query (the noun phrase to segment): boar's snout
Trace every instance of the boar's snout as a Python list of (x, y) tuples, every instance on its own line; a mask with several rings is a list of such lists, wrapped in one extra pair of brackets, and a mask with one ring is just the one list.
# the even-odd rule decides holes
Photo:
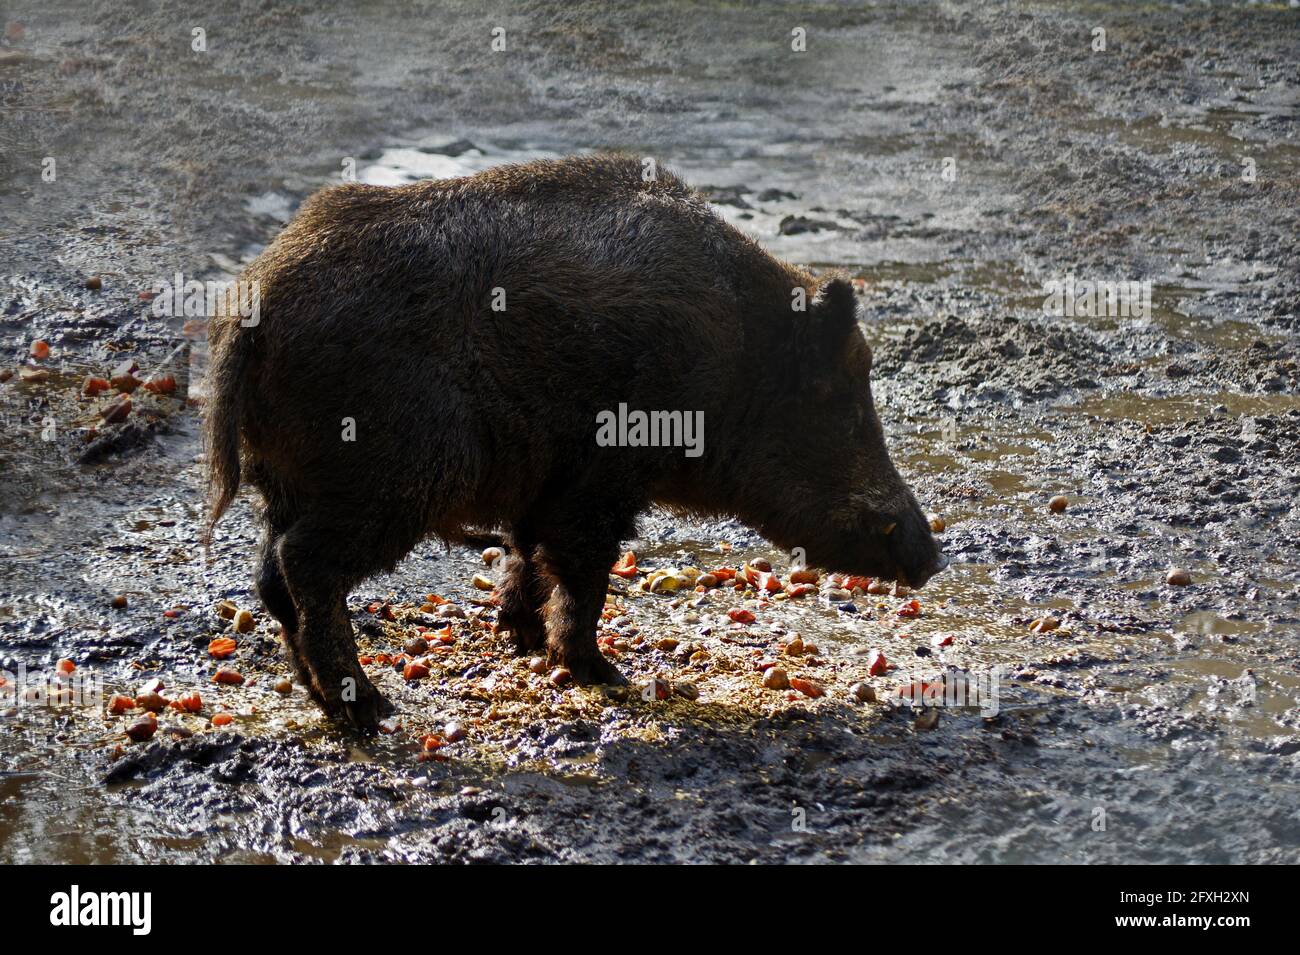
[(888, 546), (892, 557), (898, 568), (898, 582), (919, 589), (931, 578), (946, 568), (949, 563), (948, 558), (941, 554), (928, 521), (918, 508), (913, 507), (903, 514), (888, 533)]

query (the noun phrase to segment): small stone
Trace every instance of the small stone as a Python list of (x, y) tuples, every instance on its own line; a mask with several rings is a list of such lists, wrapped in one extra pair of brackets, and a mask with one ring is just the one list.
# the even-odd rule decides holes
[(790, 685), (788, 675), (784, 669), (775, 666), (767, 669), (764, 674), (762, 681), (764, 687), (773, 690), (784, 690), (788, 689)]
[(889, 665), (884, 653), (878, 650), (872, 650), (869, 655), (867, 660), (868, 672), (873, 676), (883, 675), (887, 672)]
[(700, 691), (697, 685), (692, 682), (677, 682), (673, 684), (673, 692), (677, 695), (685, 699), (692, 701), (698, 700), (700, 696)]
[(174, 375), (164, 375), (152, 378), (144, 382), (144, 386), (146, 390), (152, 393), (160, 395), (167, 395), (174, 394), (177, 389), (177, 383)]
[(914, 729), (918, 731), (931, 731), (935, 729), (939, 722), (939, 710), (935, 707), (926, 707), (922, 711), (916, 718), (914, 722)]
[(150, 714), (130, 724), (125, 731), (127, 736), (134, 742), (145, 742), (151, 739), (156, 733), (158, 726), (156, 718)]
[(105, 424), (114, 425), (121, 421), (125, 421), (131, 412), (131, 395), (119, 395), (102, 408), (99, 413)]
[(1167, 584), (1171, 586), (1189, 586), (1192, 582), (1192, 577), (1188, 570), (1171, 568), (1166, 577)]
[(403, 679), (408, 680), (419, 680), (427, 678), (430, 674), (430, 670), (427, 664), (420, 661), (412, 661), (405, 664), (403, 668)]
[(863, 682), (857, 682), (850, 687), (849, 694), (851, 698), (860, 703), (874, 703), (877, 699), (874, 687), (867, 683)]
[(117, 375), (110, 379), (110, 383), (113, 388), (124, 395), (128, 395), (132, 393), (139, 387), (142, 382), (132, 374), (128, 374), (122, 375)]
[(1069, 505), (1069, 501), (1067, 497), (1063, 495), (1056, 495), (1049, 500), (1048, 505), (1050, 510), (1054, 513), (1061, 513), (1065, 511)]
[(789, 681), (791, 687), (806, 696), (813, 698), (819, 698), (825, 695), (825, 691), (823, 687), (814, 681), (800, 678), (791, 678)]
[(832, 588), (824, 592), (824, 595), (828, 601), (835, 603), (840, 603), (852, 601), (852, 593), (842, 588)]
[(679, 573), (661, 573), (657, 572), (648, 579), (648, 589), (653, 593), (673, 593), (690, 586), (690, 579)]
[(135, 702), (136, 706), (150, 712), (160, 712), (166, 707), (167, 702), (158, 692), (142, 693), (136, 697)]

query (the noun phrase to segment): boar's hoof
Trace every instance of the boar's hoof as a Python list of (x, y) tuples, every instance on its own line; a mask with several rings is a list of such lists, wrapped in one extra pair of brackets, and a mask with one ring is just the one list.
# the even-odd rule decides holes
[(393, 712), (394, 708), (363, 674), (355, 688), (355, 692), (334, 694), (332, 699), (326, 694), (324, 708), (327, 714), (337, 719), (342, 719), (356, 729), (369, 734), (376, 730), (381, 718)]
[(584, 656), (576, 659), (560, 661), (569, 669), (575, 682), (584, 685), (597, 685), (626, 686), (629, 682), (615, 666), (598, 653), (593, 657)]
[(499, 632), (509, 631), (517, 654), (521, 656), (531, 656), (544, 647), (546, 638), (545, 625), (538, 615), (529, 613), (513, 614), (501, 609), (498, 614), (497, 628)]

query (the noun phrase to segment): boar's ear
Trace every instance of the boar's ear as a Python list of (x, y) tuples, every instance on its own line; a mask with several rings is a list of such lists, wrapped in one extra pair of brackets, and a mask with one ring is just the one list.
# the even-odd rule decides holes
[(857, 306), (855, 294), (849, 282), (841, 278), (833, 278), (824, 282), (817, 291), (803, 321), (796, 323), (797, 330), (795, 344), (802, 372), (813, 375), (824, 372), (842, 350), (848, 337), (857, 325)]

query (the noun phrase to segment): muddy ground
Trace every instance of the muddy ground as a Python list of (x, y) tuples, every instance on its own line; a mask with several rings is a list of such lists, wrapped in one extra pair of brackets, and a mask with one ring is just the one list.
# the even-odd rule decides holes
[[(1296, 237), (1300, 232), (1300, 11), (1280, 5), (968, 3), (781, 5), (514, 3), (499, 21), (469, 2), (361, 3), (323, 13), (294, 2), (135, 4), (10, 3), (0, 55), (0, 331), (10, 378), (0, 385), (0, 668), (46, 672), (64, 658), (115, 693), (160, 677), (170, 697), (197, 687), (203, 711), (163, 714), (153, 740), (132, 744), (102, 707), (5, 704), (0, 717), (0, 861), (451, 861), (1300, 862), (1300, 510), (1300, 284)], [(369, 739), (345, 734), (272, 686), (289, 672), (251, 589), (252, 501), (240, 499), (206, 561), (199, 545), (202, 321), (155, 317), (141, 294), (172, 278), (228, 278), (270, 238), (303, 197), (349, 168), (374, 183), (456, 173), (515, 158), (614, 147), (657, 158), (710, 192), (720, 212), (783, 258), (860, 277), (878, 399), (896, 459), (927, 509), (943, 515), (952, 568), (919, 593), (920, 617), (899, 617), (907, 596), (758, 600), (753, 592), (646, 594), (614, 576), (607, 642), (634, 683), (684, 687), (666, 700), (555, 686), (510, 656), (470, 578), (484, 569), (477, 552), (429, 544), (352, 596), (362, 653), (397, 655), (419, 625), (438, 635), (427, 681), (372, 663), (368, 669), (398, 709), (394, 732)], [(740, 525), (685, 523), (652, 513), (632, 546), (643, 568), (729, 566), (765, 555), (784, 579), (790, 560)], [(1043, 282), (1065, 276), (1152, 283), (1147, 316), (1045, 315)], [(180, 383), (175, 395), (139, 394), (126, 422), (106, 425), (80, 383), (127, 360)], [(894, 707), (898, 686), (956, 671), (985, 679), (998, 668), (996, 709)], [(216, 686), (208, 643), (231, 629), (212, 609), (224, 598), (256, 614), (229, 661), (251, 684)], [(763, 689), (757, 663), (773, 661), (828, 690), (822, 697)], [(51, 344), (42, 377), (26, 358), (34, 339)], [(451, 600), (456, 611), (419, 610), (429, 592)], [(867, 681), (878, 702), (859, 702), (848, 688)], [(757, 620), (735, 625), (725, 613), (744, 604)], [(1165, 583), (1171, 566), (1190, 572), (1189, 587)], [(507, 51), (492, 53), (492, 27), (505, 26)], [(790, 50), (793, 28), (807, 28), (807, 52)], [(817, 651), (786, 653), (796, 632)], [(894, 667), (871, 676), (873, 649)]]

